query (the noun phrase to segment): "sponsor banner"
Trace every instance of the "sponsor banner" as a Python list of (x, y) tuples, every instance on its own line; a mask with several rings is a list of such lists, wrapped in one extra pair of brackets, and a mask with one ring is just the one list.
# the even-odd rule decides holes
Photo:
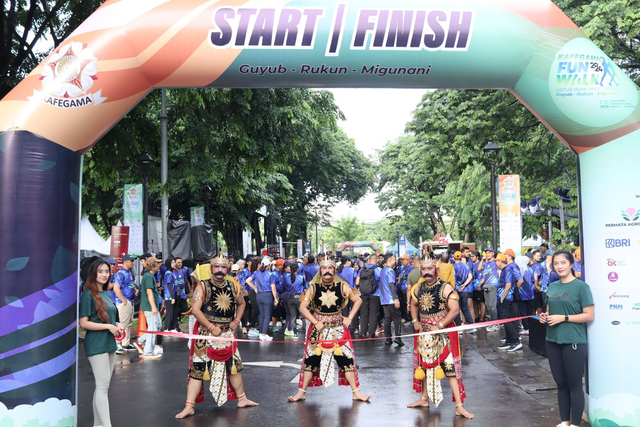
[(300, 259), (302, 258), (303, 254), (303, 240), (301, 239), (297, 239), (296, 244), (297, 258)]
[(520, 202), (520, 180), (519, 175), (499, 175), (498, 180), (498, 192), (500, 243), (499, 250), (502, 251), (511, 248), (517, 257), (522, 254), (522, 232)]
[(200, 206), (198, 207), (191, 207), (190, 224), (192, 227), (199, 226), (204, 224), (205, 211), (204, 207)]
[(243, 258), (245, 258), (250, 254), (252, 253), (252, 249), (251, 232), (250, 230), (245, 230), (242, 232), (243, 248)]
[(126, 226), (112, 226), (111, 233), (111, 240), (110, 257), (116, 261), (116, 265), (114, 272), (119, 270), (122, 265), (122, 257), (129, 252), (129, 239), (130, 227)]
[(129, 238), (129, 253), (133, 255), (142, 255), (145, 251), (143, 247), (143, 184), (126, 184), (124, 187), (124, 225), (130, 227)]
[(407, 245), (407, 241), (406, 236), (403, 234), (399, 237), (398, 258), (402, 256), (406, 253)]

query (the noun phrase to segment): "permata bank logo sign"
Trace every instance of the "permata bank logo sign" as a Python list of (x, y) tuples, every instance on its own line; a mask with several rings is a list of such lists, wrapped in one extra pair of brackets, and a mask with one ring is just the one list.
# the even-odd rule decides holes
[(40, 79), (45, 90), (43, 93), (34, 90), (34, 96), (27, 98), (31, 101), (39, 101), (52, 106), (65, 109), (79, 108), (89, 105), (98, 105), (108, 99), (101, 96), (101, 90), (94, 93), (88, 92), (97, 78), (97, 59), (90, 48), (85, 44), (78, 42), (73, 42), (56, 50), (45, 64), (41, 73)]

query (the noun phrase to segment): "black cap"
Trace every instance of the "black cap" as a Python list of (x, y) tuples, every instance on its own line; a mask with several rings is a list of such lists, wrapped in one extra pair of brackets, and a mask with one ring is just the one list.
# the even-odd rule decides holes
[(146, 253), (142, 254), (139, 258), (142, 260), (146, 260), (148, 258), (154, 256), (150, 253)]
[(122, 261), (132, 261), (136, 259), (135, 257), (129, 254), (125, 254), (122, 258)]

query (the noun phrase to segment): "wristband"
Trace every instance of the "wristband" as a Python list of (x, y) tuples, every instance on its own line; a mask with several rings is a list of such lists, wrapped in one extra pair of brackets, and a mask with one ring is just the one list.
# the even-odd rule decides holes
[(209, 331), (212, 331), (214, 328), (215, 326), (212, 322), (208, 328)]
[(437, 326), (441, 329), (444, 329), (445, 328), (443, 324), (441, 323), (443, 322), (438, 322)]
[(351, 321), (353, 321), (353, 317), (352, 316), (348, 316), (348, 319)]
[(241, 323), (240, 320), (239, 320), (236, 318), (234, 318), (233, 321), (235, 323), (238, 325), (242, 324)]
[(420, 320), (416, 319), (413, 319), (412, 322), (412, 324), (417, 322)]

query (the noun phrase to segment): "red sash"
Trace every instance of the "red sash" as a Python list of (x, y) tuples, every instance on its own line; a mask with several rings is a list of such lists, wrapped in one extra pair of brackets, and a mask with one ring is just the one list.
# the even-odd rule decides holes
[[(231, 346), (229, 346), (223, 349), (217, 350), (207, 347), (207, 356), (212, 360), (219, 362), (226, 362), (234, 355), (237, 348), (237, 343), (234, 341)], [(233, 389), (229, 380), (229, 375), (227, 372), (227, 400), (236, 400), (237, 398), (235, 391)], [(204, 403), (204, 382), (203, 382), (196, 400), (196, 403)], [(195, 342), (192, 342), (189, 359), (189, 371), (193, 366), (193, 358), (195, 347)], [(199, 322), (196, 321), (193, 329), (195, 333), (199, 333)], [(190, 376), (188, 372), (188, 381), (190, 380)]]

